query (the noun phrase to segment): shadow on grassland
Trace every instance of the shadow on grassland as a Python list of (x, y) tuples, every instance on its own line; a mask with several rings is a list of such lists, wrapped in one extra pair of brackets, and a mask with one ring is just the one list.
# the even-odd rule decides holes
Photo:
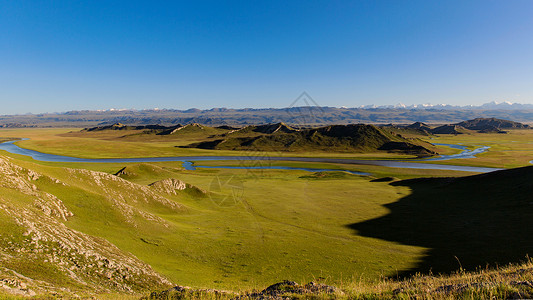
[(361, 235), (411, 245), (426, 247), (431, 249), (416, 268), (400, 272), (400, 276), (410, 275), (417, 272), (427, 272), (431, 269), (433, 273), (451, 272), (460, 268), (459, 261), (464, 269), (471, 270), (481, 266), (523, 261), (528, 254), (533, 256), (533, 167), (519, 168), (460, 178), (428, 178), (405, 180), (390, 184), (404, 186), (412, 188), (412, 193), (397, 202), (385, 205), (391, 212), (380, 218), (347, 225)]

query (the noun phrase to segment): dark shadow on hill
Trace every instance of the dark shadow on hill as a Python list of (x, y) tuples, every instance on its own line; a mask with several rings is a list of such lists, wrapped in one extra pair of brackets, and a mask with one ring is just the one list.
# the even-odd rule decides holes
[(402, 244), (426, 247), (431, 249), (423, 259), (415, 268), (402, 271), (399, 275), (404, 276), (419, 272), (447, 273), (459, 269), (459, 261), (464, 269), (471, 270), (481, 266), (523, 261), (527, 255), (533, 255), (533, 166), (507, 170), (460, 178), (429, 178), (405, 180), (391, 183), (391, 185), (406, 186), (412, 188), (412, 193), (397, 202), (385, 205), (391, 212), (382, 217), (358, 223), (346, 225), (356, 231), (359, 235), (397, 242)]

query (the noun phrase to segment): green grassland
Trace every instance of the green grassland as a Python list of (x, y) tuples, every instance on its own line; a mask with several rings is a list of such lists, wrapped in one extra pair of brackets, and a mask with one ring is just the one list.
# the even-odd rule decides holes
[[(406, 179), (422, 177), (457, 177), (471, 175), (475, 173), (461, 171), (412, 169), (397, 168), (368, 165), (356, 165), (350, 164), (328, 163), (302, 162), (280, 161), (241, 161), (196, 161), (194, 165), (215, 167), (217, 166), (226, 167), (226, 166), (243, 168), (252, 167), (271, 167), (282, 166), (298, 168), (320, 169), (343, 170), (366, 173), (370, 174), (368, 178), (370, 179), (374, 178), (393, 177), (397, 179)], [(268, 171), (257, 169), (251, 169), (250, 172), (259, 176), (267, 176)], [(355, 176), (345, 172), (340, 172), (346, 177)], [(301, 178), (312, 176), (308, 173)], [(200, 166), (199, 170), (203, 170)], [(222, 170), (227, 171), (227, 169)]]
[[(316, 152), (250, 151), (211, 150), (179, 147), (208, 139), (212, 132), (198, 134), (190, 133), (185, 133), (178, 135), (155, 135), (118, 131), (108, 131), (80, 133), (78, 129), (1, 129), (0, 135), (6, 137), (25, 137), (31, 139), (17, 142), (19, 146), (47, 153), (85, 158), (116, 158), (139, 157), (184, 156), (198, 156), (219, 155), (223, 156), (242, 155), (248, 155), (252, 152), (259, 156), (288, 156), (319, 157), (365, 159), (413, 159), (412, 155), (382, 151), (365, 153), (361, 152), (344, 153)], [(533, 156), (533, 130), (526, 130), (514, 129), (507, 134), (487, 133), (480, 133), (456, 135), (450, 135), (416, 136), (429, 142), (439, 143), (462, 144), (471, 148), (482, 146), (491, 146), (488, 151), (472, 159), (464, 159), (449, 161), (440, 161), (432, 163), (505, 168), (517, 167), (527, 165)], [(439, 154), (454, 154), (460, 151), (439, 145), (438, 150)]]
[[(58, 196), (75, 215), (66, 223), (74, 229), (105, 238), (122, 249), (132, 253), (175, 282), (192, 286), (228, 288), (263, 285), (285, 277), (310, 280), (315, 276), (321, 276), (337, 282), (343, 278), (364, 273), (372, 277), (378, 277), (383, 274), (393, 275), (400, 270), (412, 267), (425, 250), (356, 236), (345, 225), (356, 220), (364, 220), (384, 215), (388, 211), (381, 206), (396, 200), (398, 196), (409, 192), (404, 188), (389, 188), (387, 183), (375, 183), (364, 177), (356, 176), (332, 180), (311, 180), (303, 178), (308, 172), (269, 171), (267, 175), (259, 178), (242, 170), (236, 170), (230, 173), (216, 170), (184, 171), (143, 164), (129, 167), (136, 172), (129, 180), (144, 185), (163, 178), (175, 177), (208, 191), (213, 181), (237, 175), (242, 185), (242, 196), (233, 203), (219, 205), (210, 196), (196, 197), (185, 194), (168, 196), (186, 207), (183, 211), (175, 212), (162, 207), (144, 205), (137, 207), (164, 219), (171, 226), (166, 228), (157, 224), (135, 220), (143, 226), (133, 227), (124, 222), (120, 212), (110, 206), (91, 182), (83, 177), (75, 181), (61, 168), (40, 166), (25, 162), (19, 164), (68, 183), (68, 188), (47, 182), (36, 182), (37, 187)], [(110, 184), (111, 192), (119, 194), (124, 192)], [(357, 192), (351, 191), (353, 185), (357, 186)], [(269, 191), (270, 197), (264, 197), (265, 191)], [(373, 259), (367, 257), (371, 252)]]
[(488, 133), (453, 135), (442, 135), (434, 136), (429, 142), (439, 143), (462, 144), (471, 148), (478, 146), (490, 146), (491, 148), (485, 153), (479, 155), (474, 159), (465, 159), (442, 162), (438, 163), (443, 163), (460, 165), (481, 166), (505, 168), (513, 168), (528, 165), (533, 158), (533, 130), (529, 129), (516, 129), (508, 131), (508, 134)]
[[(212, 133), (190, 134), (185, 132), (175, 135), (162, 135), (144, 134), (140, 131), (131, 130), (86, 132), (80, 133), (78, 128), (66, 129), (0, 129), (0, 135), (7, 136), (26, 137), (30, 140), (15, 142), (21, 147), (53, 154), (84, 158), (118, 158), (141, 157), (188, 156), (199, 156), (220, 155), (224, 156), (245, 155), (251, 150), (213, 150), (182, 147), (198, 142), (205, 141)], [(390, 153), (386, 151), (368, 152), (356, 152), (334, 153), (322, 151), (302, 151), (294, 152), (257, 150), (261, 155), (276, 156), (295, 156), (376, 159), (409, 159), (417, 156), (399, 153)]]
[[(484, 177), (467, 177), (454, 180), (439, 178), (427, 181), (408, 181), (421, 177), (459, 177), (473, 174), (464, 172), (389, 168), (376, 166), (294, 162), (260, 162), (267, 165), (334, 169), (367, 172), (373, 176), (361, 176), (340, 172), (317, 173), (291, 170), (199, 169), (192, 171), (183, 170), (180, 162), (130, 164), (118, 163), (105, 164), (36, 162), (29, 158), (2, 152), (15, 165), (44, 175), (32, 181), (38, 191), (55, 195), (74, 215), (60, 222), (69, 229), (108, 241), (125, 253), (130, 253), (175, 284), (195, 287), (240, 290), (265, 287), (284, 278), (306, 283), (313, 280), (347, 287), (347, 282), (365, 282), (379, 284), (383, 277), (394, 277), (432, 270), (436, 273), (456, 271), (461, 265), (471, 270), (481, 265), (521, 261), (533, 246), (521, 239), (531, 235), (531, 171), (528, 167), (514, 173)], [(92, 158), (193, 155), (241, 155), (237, 151), (192, 149), (175, 147), (208, 138), (197, 134), (164, 137), (139, 135), (122, 138), (123, 133), (113, 132), (79, 134), (77, 129), (1, 129), (0, 136), (31, 138), (17, 143), (21, 146), (47, 153)], [(511, 130), (509, 134), (481, 134), (425, 137), (429, 142), (491, 146), (490, 150), (474, 159), (455, 160), (443, 163), (497, 167), (525, 166), (533, 157), (533, 133), (527, 130)], [(67, 286), (74, 290), (85, 290), (42, 259), (42, 272), (32, 272), (32, 266), (9, 264), (11, 268), (40, 280), (52, 280), (54, 284)], [(382, 159), (413, 158), (399, 153), (309, 153), (291, 153), (297, 156)], [(148, 185), (167, 178), (179, 179), (198, 188), (201, 192), (186, 190), (169, 194)], [(20, 209), (32, 205), (33, 198), (6, 185), (2, 187), (1, 200), (9, 199), (9, 205)], [(6, 243), (22, 227), (5, 215), (0, 218), (0, 235)], [(204, 161), (196, 164), (215, 166), (250, 166), (258, 162)], [(145, 291), (158, 285), (145, 283), (138, 291)], [(457, 153), (454, 149), (440, 147), (442, 153)], [(122, 177), (109, 176), (125, 167)], [(89, 173), (84, 169), (106, 173)], [(392, 177), (384, 181), (374, 179)]]

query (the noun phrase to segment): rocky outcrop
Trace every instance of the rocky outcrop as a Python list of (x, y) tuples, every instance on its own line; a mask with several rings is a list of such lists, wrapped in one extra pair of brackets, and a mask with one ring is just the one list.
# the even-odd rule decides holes
[(286, 299), (289, 297), (296, 295), (309, 297), (321, 295), (323, 296), (327, 294), (332, 295), (340, 295), (338, 296), (345, 294), (341, 290), (333, 286), (311, 282), (304, 285), (300, 285), (295, 282), (286, 280), (281, 282), (274, 284), (268, 287), (260, 292), (255, 293), (251, 293), (245, 296), (248, 299)]
[[(75, 297), (80, 291), (100, 292), (140, 292), (155, 288), (169, 286), (170, 282), (132, 254), (123, 251), (104, 239), (87, 234), (69, 227), (70, 220), (76, 216), (59, 197), (40, 189), (39, 185), (56, 185), (69, 186), (59, 180), (19, 166), (11, 162), (9, 158), (0, 156), (0, 227), (11, 229), (0, 234), (0, 290), (16, 295), (31, 296), (42, 293), (71, 296)], [(181, 208), (177, 203), (168, 200), (153, 192), (150, 188), (132, 184), (115, 176), (104, 173), (85, 170), (65, 169), (73, 178), (80, 179), (93, 187), (108, 191), (109, 197), (119, 207), (130, 213), (157, 221), (157, 217), (137, 211), (133, 206), (128, 207), (128, 201), (158, 201), (172, 207)], [(130, 200), (116, 194), (109, 188), (110, 182), (130, 190), (141, 191)]]
[(181, 191), (189, 191), (201, 194), (206, 194), (206, 192), (199, 188), (192, 185), (186, 183), (178, 179), (172, 178), (168, 178), (149, 184), (149, 186), (160, 192), (173, 195), (177, 195)]
[[(106, 196), (107, 200), (112, 203), (121, 213), (125, 217), (125, 221), (137, 227), (136, 220), (137, 215), (143, 219), (158, 223), (164, 226), (168, 226), (167, 222), (156, 215), (140, 209), (135, 206), (139, 203), (157, 203), (177, 212), (181, 212), (187, 210), (184, 206), (174, 201), (164, 197), (147, 186), (136, 184), (122, 178), (107, 173), (94, 171), (83, 169), (65, 169), (72, 175), (82, 180), (84, 187), (88, 187)], [(115, 190), (130, 191), (129, 193), (116, 193)]]
[(123, 167), (123, 168), (116, 172), (114, 175), (122, 178), (123, 177), (137, 176), (137, 174), (136, 173), (129, 170), (128, 167)]
[(149, 184), (149, 186), (150, 186), (161, 192), (167, 193), (170, 194), (176, 194), (176, 191), (182, 191), (188, 188), (188, 184), (180, 180), (172, 178), (167, 178), (169, 179), (166, 179)]

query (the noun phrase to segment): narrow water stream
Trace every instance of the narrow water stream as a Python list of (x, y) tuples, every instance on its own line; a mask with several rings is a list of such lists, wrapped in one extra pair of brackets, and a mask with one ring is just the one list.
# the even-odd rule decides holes
[[(258, 159), (256, 157), (248, 156), (190, 156), (156, 157), (124, 158), (98, 159), (88, 159), (57, 155), (44, 153), (28, 149), (22, 148), (13, 143), (17, 141), (9, 141), (0, 144), (0, 149), (14, 154), (18, 154), (28, 156), (38, 161), (57, 162), (107, 163), (130, 163), (180, 161), (183, 162), (183, 167), (187, 170), (195, 170), (199, 168), (234, 169), (267, 169), (290, 170), (301, 170), (313, 172), (328, 171), (343, 171), (360, 175), (370, 175), (367, 173), (348, 170), (336, 169), (304, 168), (284, 166), (208, 166), (196, 165), (196, 163), (203, 161), (253, 161)], [(372, 165), (397, 168), (426, 169), (461, 171), (484, 173), (502, 169), (497, 168), (475, 167), (467, 166), (447, 165), (428, 163), (424, 163), (424, 161), (439, 161), (455, 159), (472, 158), (481, 153), (487, 151), (490, 147), (484, 146), (469, 151), (465, 146), (448, 144), (434, 144), (441, 145), (463, 150), (461, 153), (452, 155), (442, 155), (438, 157), (405, 161), (379, 160), (345, 159), (329, 158), (307, 157), (265, 157), (261, 160), (272, 161), (290, 161), (345, 164), (366, 165)]]

